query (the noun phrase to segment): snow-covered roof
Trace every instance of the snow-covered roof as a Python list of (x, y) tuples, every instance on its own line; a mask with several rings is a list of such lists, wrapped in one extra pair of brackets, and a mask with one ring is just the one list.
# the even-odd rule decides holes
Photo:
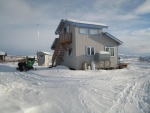
[(6, 55), (6, 53), (1, 51), (0, 50), (0, 55)]
[(109, 54), (109, 52), (105, 51), (98, 51), (98, 53), (103, 54)]
[(71, 22), (80, 24), (78, 23), (83, 24), (95, 25), (105, 27), (107, 28), (108, 26), (105, 24), (93, 22), (83, 21), (71, 19), (67, 19), (64, 21), (70, 22), (71, 24)]
[(39, 51), (40, 52), (41, 52), (47, 55), (51, 55), (50, 54), (49, 52)]
[(41, 51), (45, 54), (50, 55), (50, 53), (48, 52)]
[(123, 42), (118, 39), (110, 34), (106, 32), (104, 33), (103, 34), (116, 41), (116, 43), (117, 41), (119, 45), (123, 44)]
[(95, 28), (99, 29), (104, 28), (108, 28), (108, 26), (104, 24), (93, 22), (82, 21), (78, 20), (70, 19), (62, 19), (59, 24), (55, 32), (55, 34), (59, 34), (59, 32), (65, 27), (63, 26), (70, 25), (75, 25), (81, 27)]

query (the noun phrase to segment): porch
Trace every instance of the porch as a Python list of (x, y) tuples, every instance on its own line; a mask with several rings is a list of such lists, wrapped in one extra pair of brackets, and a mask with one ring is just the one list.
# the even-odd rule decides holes
[(56, 65), (64, 60), (63, 59), (64, 52), (69, 50), (70, 46), (70, 45), (72, 42), (72, 33), (68, 32), (65, 32), (61, 34), (60, 33), (59, 38), (55, 39), (55, 40), (52, 45), (51, 48), (52, 50), (53, 48), (54, 52), (52, 58), (52, 66), (54, 66), (54, 62), (56, 61)]

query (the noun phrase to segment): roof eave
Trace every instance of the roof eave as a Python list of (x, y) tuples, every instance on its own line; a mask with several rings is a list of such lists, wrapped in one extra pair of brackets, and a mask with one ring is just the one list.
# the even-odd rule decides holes
[(66, 23), (64, 19), (61, 19), (61, 20), (55, 32), (56, 35), (60, 34), (61, 31), (60, 30), (65, 24)]
[(103, 34), (105, 34), (117, 42), (118, 42), (118, 45), (122, 45), (124, 43), (118, 39), (110, 34), (106, 32)]
[(54, 50), (55, 50), (55, 47), (58, 40), (58, 38), (55, 38), (51, 46), (51, 49)]
[(76, 23), (71, 25), (75, 25), (80, 27), (91, 28), (100, 29), (104, 28), (108, 28), (108, 26), (96, 25), (88, 24)]
[(60, 34), (62, 28), (66, 25), (73, 25), (81, 27), (90, 28), (100, 29), (104, 28), (108, 28), (108, 26), (106, 25), (98, 25), (90, 23), (91, 24), (84, 22), (86, 23), (82, 22), (84, 23), (80, 22), (71, 21), (66, 19), (65, 19), (61, 19), (61, 20), (55, 32), (56, 36), (58, 34)]
[(84, 22), (75, 22), (67, 20), (63, 20), (67, 23), (65, 24), (74, 25), (81, 27), (95, 28), (108, 28), (108, 26), (106, 25), (101, 25), (103, 24), (99, 25), (98, 25), (90, 23), (91, 24)]

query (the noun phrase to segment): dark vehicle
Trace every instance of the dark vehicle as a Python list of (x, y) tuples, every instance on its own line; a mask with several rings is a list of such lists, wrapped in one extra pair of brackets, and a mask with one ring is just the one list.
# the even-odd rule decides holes
[(18, 63), (18, 67), (17, 70), (20, 70), (22, 72), (23, 71), (27, 71), (33, 69), (34, 69), (33, 66), (33, 65), (35, 61), (35, 57), (33, 58), (25, 57), (27, 58), (23, 61)]

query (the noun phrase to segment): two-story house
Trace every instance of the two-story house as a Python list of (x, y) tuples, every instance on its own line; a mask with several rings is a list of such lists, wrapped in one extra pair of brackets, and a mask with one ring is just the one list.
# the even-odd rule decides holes
[(59, 24), (55, 32), (55, 34), (59, 35), (59, 38), (56, 38), (53, 43), (51, 47), (52, 51), (53, 49), (54, 51), (52, 58), (52, 66), (60, 64), (68, 67), (71, 68), (78, 70), (78, 69), (82, 69), (83, 65), (84, 61), (85, 62), (88, 64), (92, 63), (90, 62), (93, 61), (94, 61), (94, 56), (96, 52), (101, 51), (105, 51), (109, 52), (110, 56), (110, 67), (112, 68), (116, 68), (118, 65), (118, 46), (124, 43), (110, 34), (106, 32), (102, 32), (104, 28), (108, 28), (108, 26), (104, 24), (89, 22), (80, 21), (69, 19), (62, 19)]

